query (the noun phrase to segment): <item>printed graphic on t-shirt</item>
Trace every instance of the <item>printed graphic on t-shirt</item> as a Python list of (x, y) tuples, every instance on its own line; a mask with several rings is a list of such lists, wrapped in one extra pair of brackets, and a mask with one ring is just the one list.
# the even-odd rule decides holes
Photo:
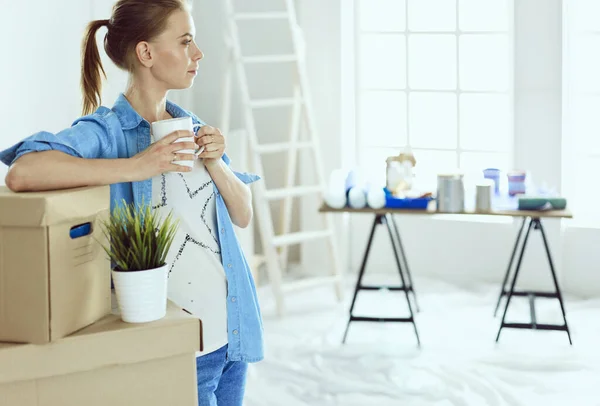
[[(205, 181), (198, 186), (190, 188), (190, 184), (194, 179), (188, 179), (181, 173), (171, 174), (167, 179), (167, 174), (161, 174), (160, 198), (156, 199), (159, 203), (153, 206), (154, 210), (173, 206), (173, 202), (169, 200), (169, 193), (175, 193), (179, 198), (186, 195), (191, 200), (203, 200), (200, 218), (203, 226), (210, 236), (212, 240), (204, 242), (198, 240), (188, 233), (184, 233), (178, 232), (173, 242), (172, 250), (178, 245), (177, 253), (174, 259), (169, 265), (169, 274), (171, 273), (179, 260), (188, 246), (192, 244), (207, 250), (217, 255), (221, 254), (219, 247), (219, 241), (213, 230), (212, 222), (207, 217), (207, 210), (211, 204), (214, 210), (215, 202), (215, 194), (212, 180)], [(200, 201), (196, 201), (193, 206), (199, 206)], [(184, 201), (178, 203), (185, 205)], [(210, 194), (206, 193), (210, 190)]]
[(227, 277), (222, 263), (217, 216), (217, 205), (218, 193), (209, 173), (201, 160), (196, 160), (193, 171), (186, 173), (169, 172), (152, 178), (152, 208), (158, 210), (163, 218), (170, 212), (179, 223), (176, 234), (165, 261), (169, 269), (168, 292), (169, 300), (202, 320), (204, 351), (209, 352), (220, 348), (228, 342), (227, 315)]

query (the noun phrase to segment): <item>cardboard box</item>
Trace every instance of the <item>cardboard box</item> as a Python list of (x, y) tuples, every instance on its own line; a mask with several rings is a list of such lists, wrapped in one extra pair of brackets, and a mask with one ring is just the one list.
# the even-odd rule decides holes
[(0, 187), (0, 342), (45, 343), (59, 339), (95, 322), (110, 312), (110, 262), (98, 241), (104, 240), (99, 222), (109, 215), (110, 190), (108, 186), (73, 189), (53, 192), (35, 193), (14, 193), (5, 187)]
[(153, 323), (137, 324), (128, 324), (121, 321), (119, 315), (110, 315), (69, 337), (44, 345), (22, 344), (0, 344), (0, 406), (160, 406), (170, 405), (185, 406), (197, 406), (197, 378), (195, 352), (201, 349), (201, 322), (170, 303), (166, 317)]

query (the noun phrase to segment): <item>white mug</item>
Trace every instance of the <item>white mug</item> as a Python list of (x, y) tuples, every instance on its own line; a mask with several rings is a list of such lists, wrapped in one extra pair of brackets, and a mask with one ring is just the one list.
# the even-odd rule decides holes
[[(154, 142), (156, 142), (168, 135), (178, 130), (186, 130), (195, 133), (195, 128), (203, 126), (200, 124), (193, 124), (192, 118), (188, 116), (189, 117), (183, 117), (164, 120), (153, 122), (151, 124), (151, 131), (154, 138)], [(203, 152), (204, 147), (202, 147), (198, 150), (192, 150), (184, 149), (176, 152), (184, 154), (194, 154), (196, 157)], [(175, 161), (172, 163), (185, 166), (192, 168), (194, 167), (194, 161), (190, 160), (184, 161)], [(195, 142), (194, 137), (183, 137), (174, 142)]]

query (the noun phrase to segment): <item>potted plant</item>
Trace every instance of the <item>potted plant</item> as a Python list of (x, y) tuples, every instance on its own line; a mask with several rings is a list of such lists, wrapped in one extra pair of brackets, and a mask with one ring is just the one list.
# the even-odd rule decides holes
[(102, 245), (112, 264), (112, 276), (121, 317), (123, 321), (131, 323), (141, 323), (155, 321), (165, 316), (167, 304), (167, 292), (168, 268), (165, 261), (177, 230), (178, 224), (169, 213), (163, 220), (159, 216), (159, 211), (153, 211), (150, 205), (140, 205), (128, 204), (124, 200), (122, 205), (116, 205), (108, 219), (102, 222), (102, 231), (109, 245)]

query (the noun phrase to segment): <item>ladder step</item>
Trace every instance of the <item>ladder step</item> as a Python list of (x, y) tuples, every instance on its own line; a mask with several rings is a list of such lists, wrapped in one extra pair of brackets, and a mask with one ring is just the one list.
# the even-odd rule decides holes
[(250, 102), (253, 108), (266, 108), (270, 107), (289, 106), (293, 106), (296, 101), (294, 98), (274, 98), (272, 99), (268, 99), (254, 100)]
[(258, 152), (263, 154), (270, 153), (287, 152), (295, 146), (295, 149), (303, 149), (310, 148), (314, 145), (310, 142), (298, 142), (294, 144), (287, 142), (282, 143), (274, 143), (258, 145), (256, 148)]
[(242, 57), (242, 62), (247, 64), (264, 63), (277, 63), (294, 62), (298, 60), (297, 56), (293, 54), (287, 54), (283, 55), (266, 55), (256, 56)]
[(283, 284), (282, 289), (286, 292), (294, 291), (299, 290), (316, 287), (321, 285), (334, 284), (342, 281), (341, 275), (335, 275), (337, 276), (314, 277), (310, 277), (302, 279), (295, 281), (287, 282)]
[(234, 14), (234, 19), (238, 20), (261, 20), (284, 19), (288, 19), (290, 15), (286, 12), (249, 12), (245, 13), (238, 13)]
[(281, 235), (273, 238), (272, 243), (276, 247), (289, 245), (300, 244), (298, 243), (319, 239), (326, 238), (332, 235), (332, 232), (329, 230), (321, 230), (319, 231), (315, 231), (299, 232)]
[(311, 185), (309, 186), (300, 186), (287, 188), (283, 188), (270, 190), (265, 193), (265, 197), (270, 200), (274, 200), (281, 199), (287, 197), (294, 197), (308, 195), (318, 193), (322, 191), (321, 186), (317, 185)]

